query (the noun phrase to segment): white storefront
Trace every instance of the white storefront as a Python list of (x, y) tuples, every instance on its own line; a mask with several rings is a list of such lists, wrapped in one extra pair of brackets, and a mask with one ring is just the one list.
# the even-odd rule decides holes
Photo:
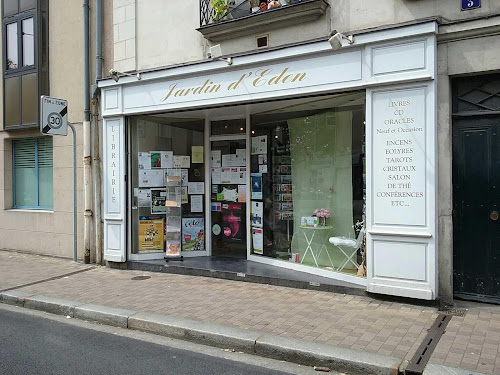
[[(340, 50), (333, 51), (328, 42), (323, 41), (234, 57), (231, 66), (225, 61), (211, 61), (142, 73), (140, 81), (133, 77), (122, 77), (117, 83), (110, 79), (101, 81), (104, 148), (103, 172), (104, 190), (104, 256), (107, 261), (120, 262), (137, 259), (154, 259), (151, 254), (138, 255), (131, 252), (130, 223), (131, 199), (135, 193), (125, 176), (130, 174), (127, 138), (128, 117), (141, 115), (174, 114), (179, 117), (197, 117), (205, 120), (204, 147), (204, 160), (211, 160), (211, 143), (225, 137), (210, 135), (211, 121), (227, 118), (235, 112), (247, 122), (244, 134), (227, 136), (246, 143), (248, 161), (246, 166), (250, 172), (251, 117), (256, 102), (265, 109), (266, 103), (362, 90), (365, 94), (366, 196), (366, 278), (350, 275), (333, 270), (263, 257), (251, 252), (250, 194), (246, 195), (246, 231), (247, 259), (365, 285), (369, 292), (432, 300), (437, 298), (437, 247), (436, 198), (437, 194), (436, 109), (436, 41), (437, 25), (434, 21), (358, 34), (351, 45), (346, 42)], [(211, 183), (204, 183), (204, 207), (206, 228), (211, 228)], [(213, 245), (211, 236), (207, 236), (204, 250), (193, 252), (185, 256), (212, 255)], [(211, 180), (209, 162), (203, 165), (206, 182)], [(250, 173), (246, 173), (245, 184), (250, 192)]]

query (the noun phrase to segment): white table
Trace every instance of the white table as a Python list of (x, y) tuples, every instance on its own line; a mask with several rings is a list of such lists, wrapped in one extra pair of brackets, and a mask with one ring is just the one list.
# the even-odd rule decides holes
[[(306, 249), (304, 253), (300, 262), (302, 264), (309, 251), (316, 266), (319, 267), (317, 261), (321, 255), (324, 249), (328, 257), (332, 268), (335, 269), (333, 262), (328, 251), (327, 242), (333, 228), (332, 226), (324, 226), (310, 227), (300, 226), (301, 229), (306, 241), (307, 245)], [(316, 255), (311, 245), (314, 239), (316, 233), (320, 232), (321, 238), (321, 246), (318, 253)]]

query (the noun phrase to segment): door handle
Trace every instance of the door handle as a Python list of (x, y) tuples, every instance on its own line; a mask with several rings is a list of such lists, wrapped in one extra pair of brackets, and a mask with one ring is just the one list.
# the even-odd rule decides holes
[(490, 214), (490, 219), (494, 221), (497, 221), (499, 218), (499, 212), (497, 211), (492, 211)]

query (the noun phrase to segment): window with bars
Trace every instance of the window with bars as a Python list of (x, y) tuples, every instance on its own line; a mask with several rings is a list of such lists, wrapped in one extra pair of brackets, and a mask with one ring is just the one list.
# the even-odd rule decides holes
[(39, 137), (35, 138), (18, 139), (13, 141), (13, 172), (14, 208), (39, 209), (53, 209), (53, 148), (52, 137)]
[(2, 0), (3, 10), (2, 16), (3, 54), (4, 127), (6, 130), (18, 128), (38, 126), (39, 95), (48, 94), (48, 77), (47, 24), (46, 20), (47, 10), (47, 0)]

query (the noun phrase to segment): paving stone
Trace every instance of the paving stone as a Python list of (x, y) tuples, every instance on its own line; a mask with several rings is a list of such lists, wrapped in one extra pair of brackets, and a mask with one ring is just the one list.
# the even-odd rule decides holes
[[(293, 338), (304, 338), (312, 342), (334, 345), (397, 357), (410, 359), (439, 313), (435, 308), (378, 300), (365, 296), (353, 296), (309, 290), (304, 290), (203, 277), (111, 269), (104, 267), (96, 267), (91, 270), (55, 280), (43, 282), (17, 290), (30, 295), (40, 295), (121, 309), (160, 314), (209, 323), (217, 323), (236, 328)], [(490, 313), (470, 307), (466, 317), (453, 317), (449, 324), (430, 361), (435, 363), (464, 368), (489, 374), (500, 374), (500, 307), (489, 307)], [(0, 251), (0, 286), (14, 287), (83, 269), (87, 266), (62, 259), (40, 257)], [(138, 281), (130, 279), (146, 273), (151, 279)]]

